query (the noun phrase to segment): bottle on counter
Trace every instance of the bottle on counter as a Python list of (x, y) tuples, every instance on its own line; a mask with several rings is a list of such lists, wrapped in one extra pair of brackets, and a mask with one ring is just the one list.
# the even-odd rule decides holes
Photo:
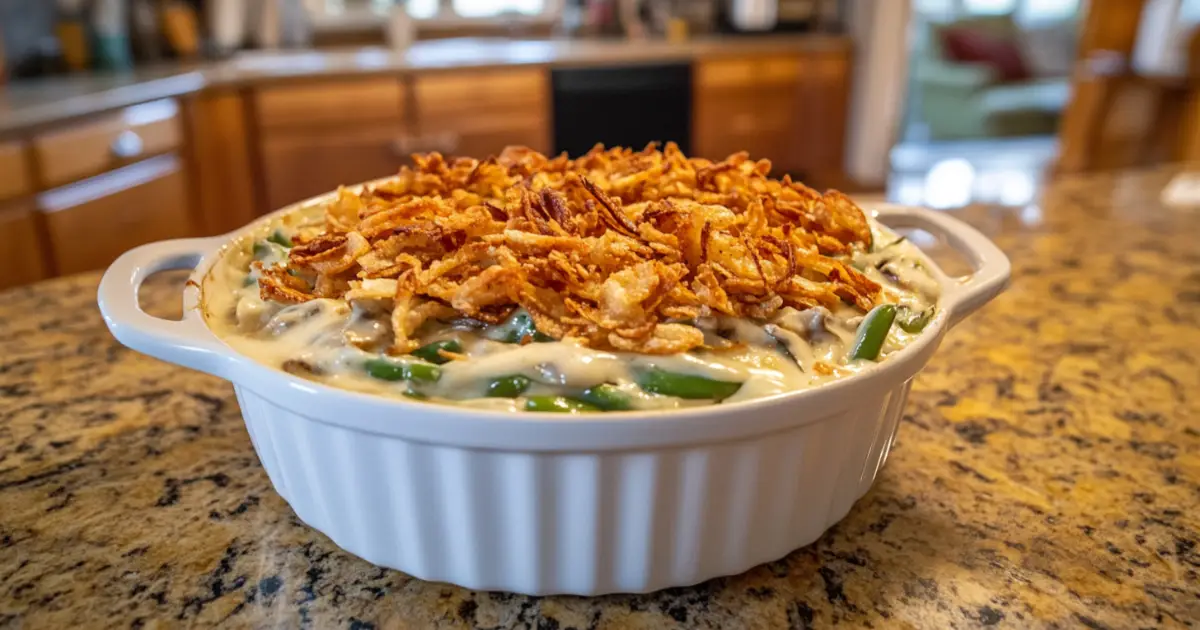
[(128, 7), (127, 0), (95, 0), (92, 9), (92, 22), (96, 63), (97, 68), (104, 70), (126, 70), (132, 68), (132, 54), (128, 32)]
[(279, 12), (280, 20), (281, 42), (283, 46), (291, 48), (306, 48), (312, 45), (312, 27), (309, 14), (302, 0), (275, 0), (280, 4)]
[(161, 7), (160, 12), (166, 38), (173, 52), (179, 57), (185, 59), (195, 58), (198, 54), (200, 49), (200, 38), (197, 15), (195, 9), (188, 3), (181, 0), (165, 0)]
[(245, 0), (209, 0), (206, 7), (208, 21), (209, 35), (216, 53), (221, 56), (227, 56), (242, 48), (245, 43), (247, 31), (248, 8)]
[(778, 17), (778, 2), (769, 0), (732, 0), (730, 11), (730, 19), (735, 28), (743, 32), (754, 32), (769, 31), (776, 25)]
[(255, 43), (259, 48), (267, 50), (281, 48), (282, 42), (280, 3), (276, 0), (257, 0), (257, 13), (255, 33)]
[(57, 0), (54, 30), (63, 59), (69, 71), (75, 72), (84, 71), (91, 67), (92, 57), (89, 42), (89, 28), (83, 0)]
[(131, 37), (134, 53), (137, 59), (144, 61), (156, 61), (162, 59), (164, 52), (158, 9), (155, 0), (131, 0), (130, 12), (131, 16)]

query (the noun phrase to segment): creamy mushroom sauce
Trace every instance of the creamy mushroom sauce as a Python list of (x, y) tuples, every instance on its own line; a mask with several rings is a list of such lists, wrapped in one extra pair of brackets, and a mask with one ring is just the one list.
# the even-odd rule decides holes
[[(500, 341), (513, 322), (489, 327), (467, 319), (425, 325), (421, 332), (422, 343), (457, 339), (466, 358), (435, 366), (440, 376), (435, 382), (381, 380), (370, 375), (364, 364), (380, 359), (391, 338), (389, 313), (384, 309), (369, 311), (341, 300), (319, 299), (293, 306), (261, 300), (253, 260), (272, 265), (286, 260), (287, 248), (268, 239), (286, 241), (298, 225), (321, 221), (321, 207), (297, 210), (233, 243), (205, 280), (203, 311), (213, 331), (237, 351), (263, 363), (309, 379), (346, 389), (389, 396), (405, 396), (478, 408), (520, 412), (531, 396), (551, 395), (578, 398), (586, 388), (610, 383), (626, 396), (631, 409), (666, 409), (752, 399), (811, 387), (856, 372), (873, 362), (850, 357), (864, 313), (850, 304), (831, 312), (825, 308), (783, 309), (771, 322), (755, 322), (729, 317), (708, 317), (697, 320), (711, 349), (667, 356), (593, 350), (567, 340), (519, 344)], [(932, 314), (942, 288), (915, 247), (872, 219), (874, 250), (856, 254), (849, 262), (883, 287), (883, 302), (894, 304), (910, 314)], [(638, 383), (638, 375), (653, 369), (742, 384), (724, 400), (700, 400), (648, 393)], [(527, 390), (515, 398), (488, 397), (488, 385), (496, 378), (520, 374), (531, 379)], [(899, 317), (888, 332), (877, 361), (904, 347), (922, 333), (902, 330)], [(410, 356), (393, 358), (397, 365), (426, 362)]]

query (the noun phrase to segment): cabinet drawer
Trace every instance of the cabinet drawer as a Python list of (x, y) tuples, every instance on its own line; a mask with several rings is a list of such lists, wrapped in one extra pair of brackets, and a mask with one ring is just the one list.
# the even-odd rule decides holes
[(43, 182), (46, 186), (58, 186), (129, 164), (134, 161), (175, 149), (182, 143), (177, 102), (168, 99), (134, 106), (86, 122), (43, 134), (34, 139), (34, 146)]
[(414, 87), (418, 113), (423, 121), (426, 116), (435, 115), (443, 116), (453, 112), (478, 112), (504, 110), (536, 111), (546, 115), (548, 104), (548, 78), (545, 71), (538, 69), (510, 71), (467, 71), (421, 76), (416, 78)]
[(264, 129), (325, 127), (366, 122), (401, 121), (403, 114), (404, 91), (400, 82), (392, 77), (358, 81), (338, 81), (271, 87), (258, 90), (255, 95), (255, 107), (259, 125)]
[(0, 276), (0, 288), (8, 288), (31, 283), (47, 277), (46, 260), (43, 252), (32, 201), (26, 203), (0, 206), (0, 263), (4, 271)]
[(747, 87), (759, 85), (774, 85), (798, 82), (800, 78), (802, 61), (799, 57), (787, 56), (764, 57), (711, 60), (702, 61), (696, 65), (696, 85), (701, 88), (722, 87)]
[(28, 169), (23, 150), (25, 146), (17, 142), (0, 143), (0, 201), (14, 198), (29, 193), (32, 188)]
[(395, 174), (408, 157), (400, 146), (405, 136), (399, 124), (348, 130), (274, 135), (263, 139), (262, 154), (268, 207), (273, 210), (309, 197), (336, 189), (339, 185), (356, 183)]
[(165, 155), (141, 162), (43, 194), (39, 198), (39, 209), (44, 213), (52, 255), (58, 273), (67, 274), (105, 267), (126, 250), (152, 241), (190, 236), (192, 232), (187, 205), (185, 176), (179, 159), (173, 155)]

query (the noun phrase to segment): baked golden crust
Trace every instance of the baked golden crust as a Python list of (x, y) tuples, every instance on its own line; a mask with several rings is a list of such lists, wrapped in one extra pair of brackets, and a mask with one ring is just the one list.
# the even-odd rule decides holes
[(344, 189), (325, 209), (325, 224), (301, 229), (286, 264), (262, 270), (262, 298), (293, 303), (322, 296), (391, 308), (395, 354), (413, 350), (416, 330), (426, 319), (454, 313), (488, 322), (501, 322), (519, 307), (528, 311), (540, 331), (555, 338), (574, 337), (590, 347), (656, 354), (678, 353), (704, 344), (700, 330), (671, 321), (720, 314), (765, 321), (782, 308), (835, 307), (844, 301), (866, 311), (878, 301), (881, 287), (835, 257), (870, 247), (871, 231), (865, 215), (850, 199), (835, 190), (821, 194), (788, 178), (769, 178), (770, 163), (738, 153), (719, 163), (685, 156), (671, 143), (661, 151), (598, 147), (579, 159), (549, 158), (527, 148), (511, 147), (486, 160), (446, 159), (436, 153), (413, 156), (414, 167), (403, 167), (397, 176), (357, 194)]

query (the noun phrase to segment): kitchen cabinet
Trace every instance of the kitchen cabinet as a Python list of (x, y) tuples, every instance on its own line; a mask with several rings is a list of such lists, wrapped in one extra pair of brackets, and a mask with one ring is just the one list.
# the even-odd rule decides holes
[(298, 132), (263, 137), (261, 150), (267, 209), (273, 210), (324, 192), (336, 189), (339, 185), (355, 183), (394, 174), (408, 158), (403, 145), (404, 134), (399, 122), (382, 125), (320, 131)]
[(133, 106), (80, 123), (70, 125), (41, 134), (34, 138), (33, 144), (43, 184), (47, 186), (57, 186), (127, 165), (141, 159), (174, 150), (181, 145), (182, 137), (179, 121), (179, 107), (176, 101), (167, 99)]
[(694, 154), (716, 161), (738, 151), (748, 151), (752, 158), (769, 158), (778, 171), (791, 171), (795, 169), (794, 131), (798, 123), (801, 59), (796, 57), (702, 60), (694, 66), (694, 117), (693, 138)]
[(848, 100), (849, 51), (836, 50), (808, 52), (802, 55), (700, 60), (694, 66), (693, 153), (716, 161), (738, 151), (747, 150), (752, 157), (771, 159), (776, 174), (789, 173), (796, 177), (824, 184), (841, 181)]
[(163, 155), (43, 193), (38, 198), (37, 207), (45, 222), (52, 262), (56, 272), (63, 275), (105, 267), (127, 250), (152, 241), (193, 236), (194, 231), (189, 214), (186, 176), (180, 159), (173, 155)]
[(32, 202), (23, 201), (0, 204), (0, 266), (4, 271), (0, 276), (0, 289), (13, 287), (37, 281), (47, 277), (48, 272), (36, 218)]
[(398, 78), (392, 77), (350, 81), (329, 81), (262, 88), (254, 96), (254, 109), (260, 134), (259, 154), (261, 162), (264, 211), (273, 210), (344, 185), (394, 174), (407, 158), (406, 90)]
[(340, 127), (364, 123), (401, 120), (404, 113), (405, 90), (397, 77), (358, 80), (330, 80), (266, 87), (257, 90), (254, 96), (254, 108), (259, 126), (266, 134), (295, 129), (305, 131), (317, 127)]
[(799, 83), (799, 94), (795, 118), (796, 124), (790, 136), (792, 151), (789, 158), (789, 167), (815, 186), (828, 187), (841, 187), (845, 185), (844, 170), (850, 83), (850, 59), (848, 51), (826, 51), (813, 54), (805, 59)]
[(550, 151), (550, 114), (549, 79), (544, 69), (522, 69), (518, 70), (462, 71), (419, 76), (414, 79), (414, 96), (415, 108), (411, 128), (415, 130), (408, 143), (415, 151), (436, 150), (445, 154), (481, 158), (498, 153), (507, 145), (524, 145), (545, 153)]
[(236, 90), (215, 90), (185, 101), (183, 107), (191, 168), (189, 180), (193, 194), (193, 212), (201, 235), (221, 234), (245, 225), (258, 216), (257, 179), (255, 158), (256, 144), (242, 94)]
[(26, 155), (27, 144), (18, 141), (0, 142), (0, 266), (4, 271), (0, 276), (0, 289), (18, 286), (45, 278), (48, 274), (44, 249), (38, 223), (30, 196), (34, 189), (31, 172)]
[(27, 194), (32, 190), (32, 184), (28, 166), (24, 155), (25, 145), (19, 142), (0, 143), (0, 202)]

